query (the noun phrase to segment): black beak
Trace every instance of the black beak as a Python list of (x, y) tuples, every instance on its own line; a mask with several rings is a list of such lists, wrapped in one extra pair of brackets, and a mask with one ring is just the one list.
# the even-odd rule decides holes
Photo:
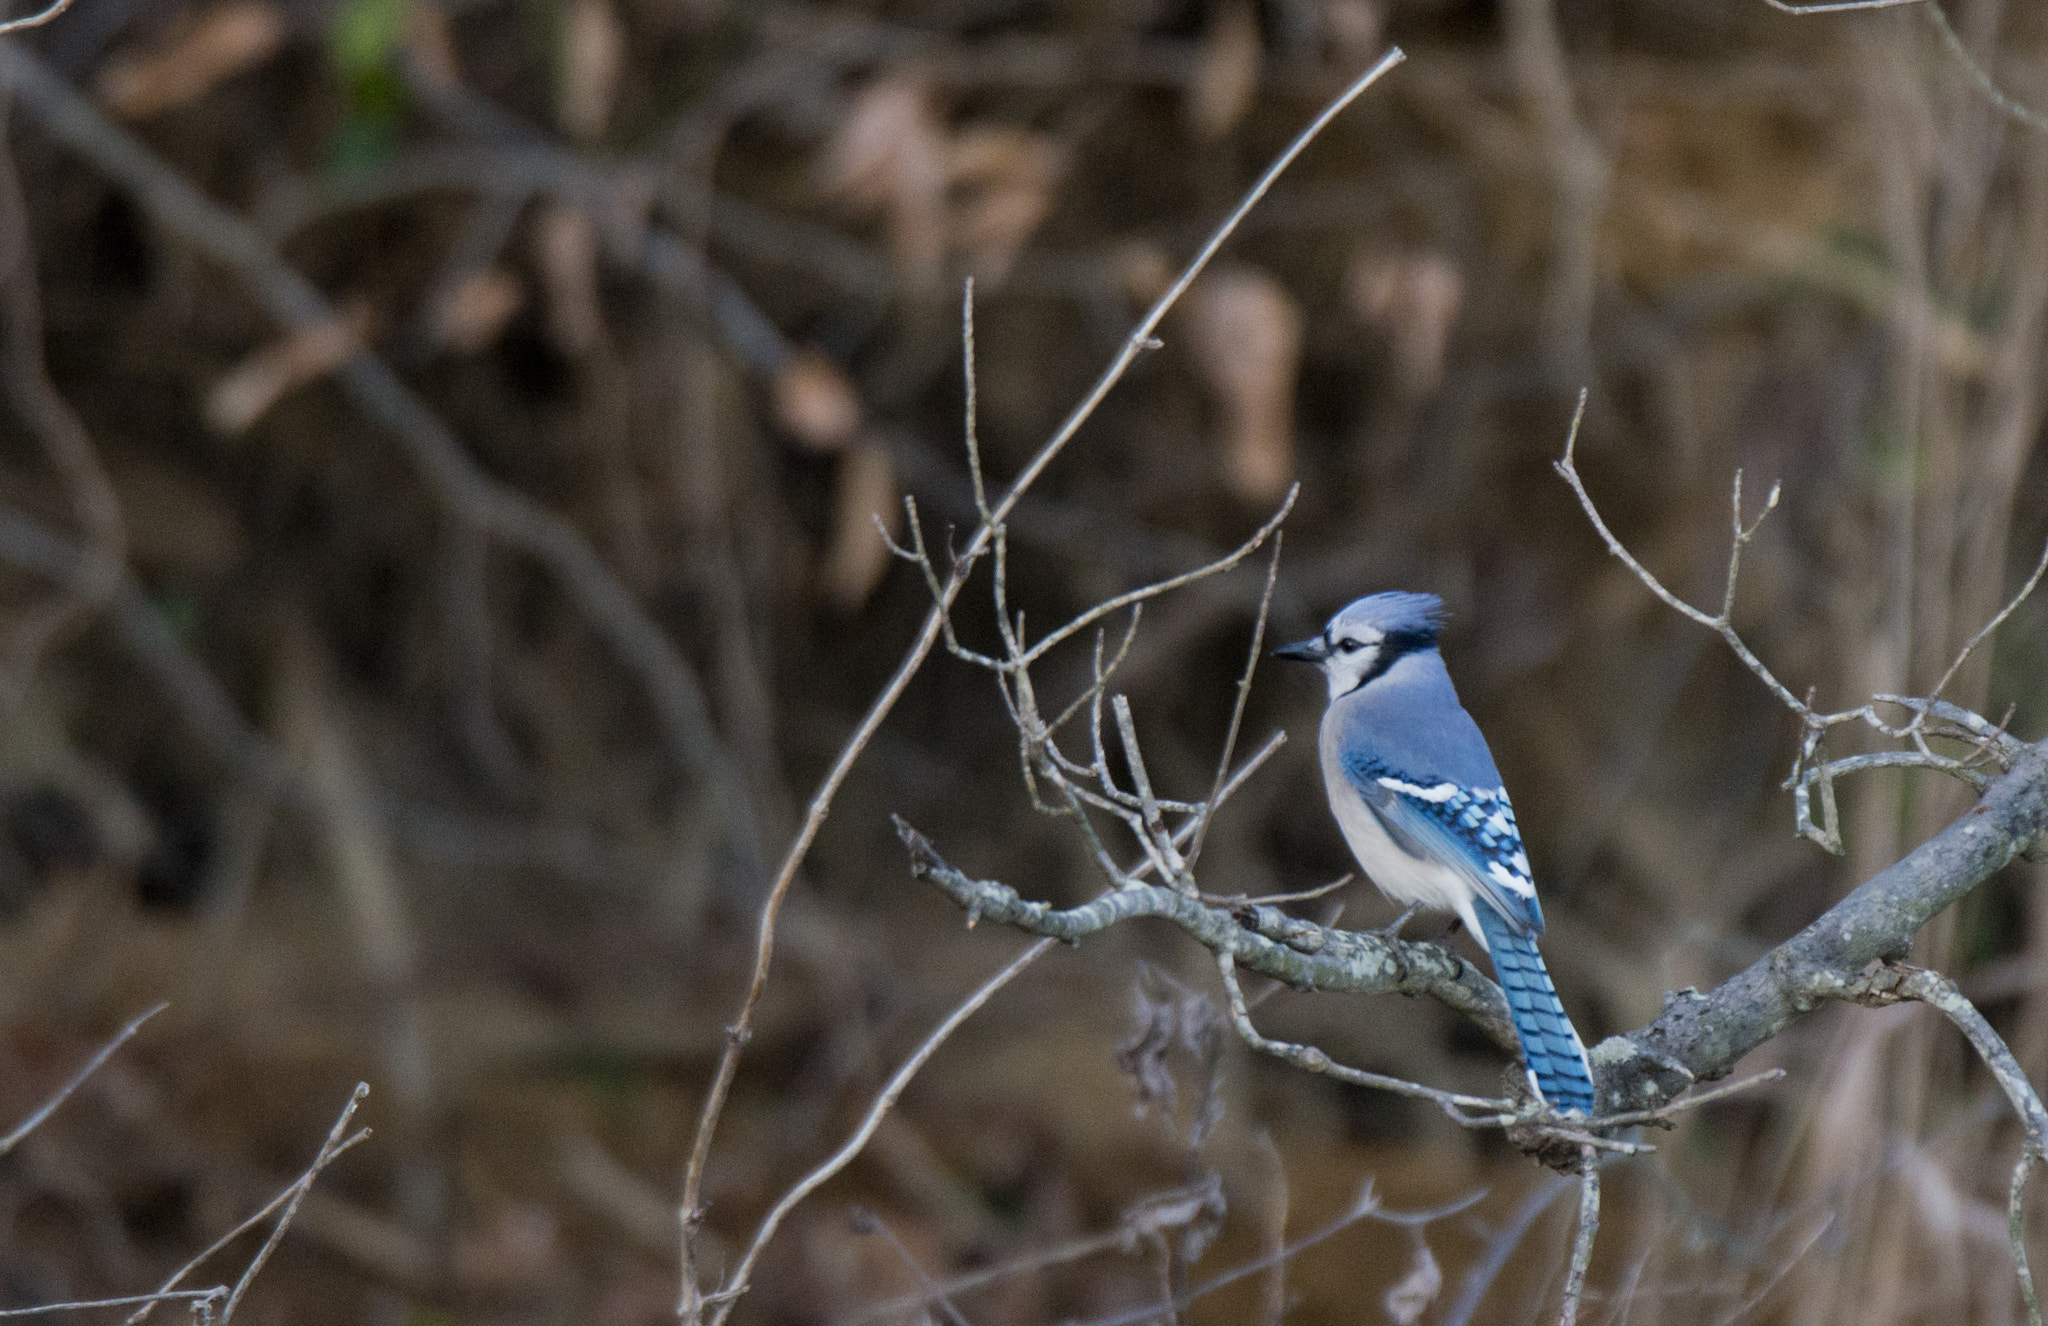
[(1275, 648), (1272, 652), (1273, 657), (1318, 664), (1327, 659), (1331, 652), (1326, 636), (1319, 636)]

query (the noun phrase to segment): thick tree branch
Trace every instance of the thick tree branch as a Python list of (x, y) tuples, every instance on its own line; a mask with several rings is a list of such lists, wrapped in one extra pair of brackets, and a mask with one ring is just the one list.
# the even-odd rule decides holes
[(1646, 1027), (1595, 1046), (1592, 1056), (1604, 1110), (1630, 1109), (1656, 1105), (1694, 1081), (1724, 1077), (1743, 1056), (1830, 996), (1834, 982), (1858, 979), (1870, 963), (1903, 956), (1924, 924), (2048, 835), (2048, 740), (2022, 748), (2010, 771), (1995, 781), (1978, 803), (1939, 834), (1857, 888), (1808, 927), (1705, 996), (1690, 991), (1671, 997), (1663, 1014)]
[(1494, 982), (1440, 944), (1402, 941), (1379, 933), (1335, 929), (1296, 919), (1270, 906), (1252, 905), (1231, 909), (1210, 906), (1168, 887), (1142, 885), (1111, 891), (1082, 906), (1064, 910), (1022, 898), (1014, 888), (996, 881), (973, 879), (946, 863), (923, 835), (898, 816), (895, 827), (910, 854), (912, 874), (936, 885), (969, 913), (970, 923), (986, 919), (1071, 943), (1125, 920), (1149, 916), (1169, 920), (1214, 952), (1229, 952), (1242, 968), (1305, 990), (1362, 994), (1394, 993), (1432, 997), (1472, 1019), (1499, 1045), (1512, 1052), (1518, 1045), (1503, 996)]
[[(1666, 1107), (1694, 1083), (1726, 1076), (1747, 1053), (1828, 999), (1854, 998), (1872, 965), (1902, 956), (1926, 922), (2048, 835), (2048, 740), (2022, 748), (2010, 771), (1995, 781), (1980, 802), (1941, 833), (1859, 887), (1805, 929), (1708, 994), (1687, 990), (1671, 996), (1661, 1017), (1637, 1031), (1607, 1039), (1591, 1051), (1603, 1115), (1621, 1114)], [(1443, 946), (1321, 926), (1268, 906), (1214, 907), (1164, 886), (1128, 886), (1068, 910), (1024, 899), (1006, 883), (971, 878), (948, 864), (919, 832), (897, 819), (916, 876), (937, 885), (977, 920), (984, 918), (1072, 943), (1122, 921), (1149, 915), (1171, 921), (1212, 951), (1231, 954), (1237, 965), (1300, 989), (1344, 993), (1397, 993), (1432, 997), (1470, 1018), (1506, 1050), (1517, 1045), (1497, 985)]]

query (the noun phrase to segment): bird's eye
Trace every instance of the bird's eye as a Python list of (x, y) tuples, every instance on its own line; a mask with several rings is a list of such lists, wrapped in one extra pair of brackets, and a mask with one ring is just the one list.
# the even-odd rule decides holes
[(1346, 638), (1337, 642), (1336, 649), (1343, 654), (1354, 654), (1365, 647), (1362, 641), (1351, 638)]

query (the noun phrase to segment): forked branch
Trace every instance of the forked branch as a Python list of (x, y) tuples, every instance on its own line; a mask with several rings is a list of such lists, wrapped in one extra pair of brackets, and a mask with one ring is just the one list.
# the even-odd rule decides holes
[[(1843, 852), (1834, 779), (1845, 774), (1878, 767), (1925, 767), (1956, 777), (1982, 794), (1995, 776), (1985, 766), (2007, 772), (2024, 744), (1981, 716), (1939, 698), (1972, 655), (2033, 592), (2048, 571), (2048, 547), (2016, 594), (1960, 650), (1927, 697), (1879, 695), (1852, 709), (1836, 712), (1820, 711), (1781, 682), (1743, 638), (1733, 622), (1742, 552), (1781, 498), (1776, 483), (1754, 520), (1744, 523), (1741, 474), (1738, 469), (1732, 483), (1731, 540), (1720, 611), (1711, 615), (1670, 591), (1608, 528), (1576, 467), (1576, 444), (1586, 405), (1586, 392), (1581, 390), (1562, 457), (1555, 465), (1605, 546), (1665, 605), (1718, 634), (1734, 655), (1799, 719), (1802, 729), (1798, 752), (1784, 786), (1793, 792), (1795, 830), (1834, 854)], [(1911, 748), (1828, 759), (1824, 741), (1832, 728), (1857, 722), (1889, 739), (1906, 742)], [(1932, 748), (1931, 738), (1967, 746), (1966, 754), (1952, 755)], [(1904, 721), (1892, 722), (1879, 713), (1879, 705), (1905, 710)], [(1811, 798), (1819, 791), (1821, 818), (1814, 820)]]

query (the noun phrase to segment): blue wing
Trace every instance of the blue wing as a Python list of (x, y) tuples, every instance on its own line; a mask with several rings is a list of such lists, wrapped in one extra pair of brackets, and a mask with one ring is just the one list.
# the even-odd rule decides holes
[(1443, 862), (1465, 877), (1479, 896), (1519, 934), (1536, 935), (1543, 931), (1543, 920), (1524, 847), (1505, 788), (1472, 788), (1444, 780), (1410, 780), (1373, 758), (1348, 757), (1342, 762), (1347, 777), (1393, 841), (1416, 859)]

